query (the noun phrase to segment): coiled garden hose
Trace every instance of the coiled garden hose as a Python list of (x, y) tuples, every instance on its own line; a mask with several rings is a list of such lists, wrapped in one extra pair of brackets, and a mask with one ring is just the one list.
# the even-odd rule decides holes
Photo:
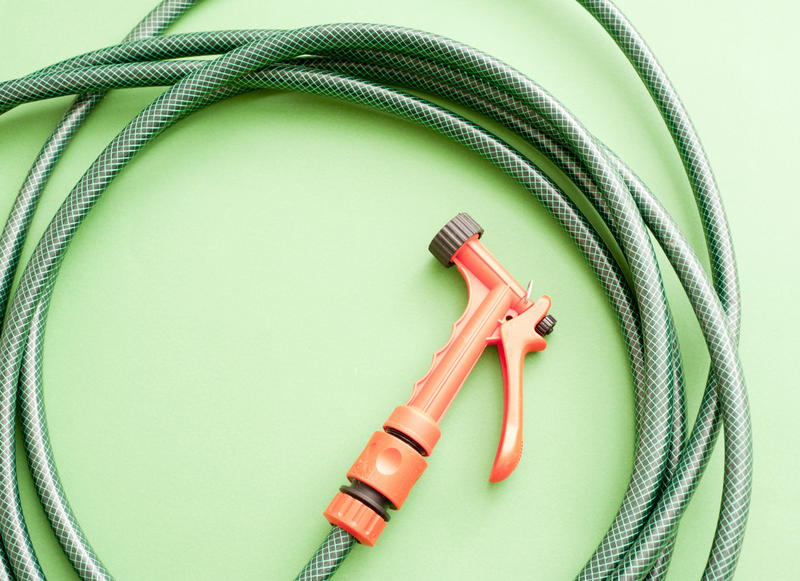
[[(308, 92), (371, 107), (430, 128), (466, 146), (512, 177), (544, 206), (571, 236), (602, 284), (617, 317), (629, 354), (636, 400), (637, 444), (630, 483), (617, 515), (597, 549), (580, 572), (577, 579), (663, 579), (669, 565), (678, 524), (707, 463), (720, 429), (724, 425), (725, 471), (719, 518), (703, 579), (729, 579), (733, 575), (742, 544), (749, 503), (752, 473), (751, 433), (747, 397), (737, 351), (740, 309), (737, 275), (729, 231), (717, 186), (695, 131), (666, 75), (631, 24), (609, 0), (578, 0), (610, 34), (646, 85), (674, 140), (695, 195), (712, 267), (710, 277), (668, 213), (639, 178), (555, 99), (528, 77), (490, 56), (452, 40), (410, 29), (374, 24), (332, 24), (292, 30), (240, 30), (157, 36), (194, 2), (165, 0), (121, 44), (68, 59), (19, 79), (0, 83), (0, 113), (35, 100), (74, 94), (80, 95), (47, 141), (19, 193), (0, 240), (1, 300), (7, 309), (0, 336), (0, 530), (3, 579), (43, 580), (20, 507), (15, 465), (15, 423), (18, 404), (26, 450), (39, 497), (59, 543), (81, 579), (103, 580), (112, 578), (81, 531), (67, 501), (52, 459), (42, 401), (41, 352), (50, 296), (68, 243), (101, 194), (134, 156), (157, 135), (189, 114), (226, 98), (262, 88)], [(81, 123), (108, 89), (145, 86), (170, 87), (127, 124), (92, 164), (57, 211), (20, 276), (18, 288), (8, 301), (21, 250), (40, 194), (57, 160)], [(706, 389), (694, 427), (687, 437), (682, 361), (650, 234), (658, 242), (682, 284), (706, 340), (711, 363)], [(533, 161), (479, 124), (482, 116), (499, 123), (546, 155), (583, 193), (604, 223), (624, 257), (618, 264), (607, 243), (573, 201)], [(298, 579), (328, 579), (351, 549), (354, 537), (335, 527)], [(477, 114), (470, 120), (406, 89), (458, 104)], [(218, 54), (213, 60), (194, 58)]]

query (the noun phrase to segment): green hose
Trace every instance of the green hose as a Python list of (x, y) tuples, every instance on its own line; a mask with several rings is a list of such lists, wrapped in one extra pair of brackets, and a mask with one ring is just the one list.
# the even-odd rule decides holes
[[(65, 553), (78, 574), (85, 579), (112, 579), (95, 554), (76, 520), (64, 493), (53, 461), (44, 412), (41, 385), (41, 353), (44, 325), (41, 315), (49, 301), (49, 294), (41, 303), (33, 322), (20, 372), (20, 384), (37, 385), (36, 389), (20, 389), (20, 403), (26, 452), (36, 490), (53, 530), (58, 531), (57, 537)], [(67, 145), (83, 122), (103, 97), (102, 93), (80, 94), (66, 112), (45, 144), (30, 170), (18, 194), (0, 237), (0, 306), (5, 313), (20, 256), (37, 203), (53, 169)], [(17, 556), (15, 560), (25, 563), (26, 575), (20, 575), (18, 566), (13, 567), (17, 575), (23, 577), (44, 578), (29, 540), (18, 501), (7, 512), (4, 507), (4, 520), (13, 518), (15, 533), (12, 537), (3, 536), (4, 551), (0, 550), (5, 578), (12, 578), (6, 563), (6, 550)], [(197, 0), (163, 0), (124, 38), (126, 42), (158, 35), (194, 4)], [(2, 473), (4, 477), (13, 476), (4, 465)], [(8, 459), (14, 464), (13, 456)]]
[[(663, 71), (631, 25), (608, 0), (580, 1), (606, 29), (635, 67), (663, 116), (681, 156), (697, 202), (712, 266), (710, 278), (672, 219), (638, 177), (549, 94), (523, 74), (477, 50), (429, 33), (383, 25), (336, 24), (293, 30), (208, 32), (151, 38), (192, 3), (165, 1), (126, 43), (85, 54), (0, 85), (0, 113), (26, 102), (62, 95), (104, 92), (113, 88), (162, 85), (171, 87), (127, 124), (85, 173), (51, 221), (23, 272), (4, 321), (0, 344), (0, 531), (7, 558), (6, 578), (43, 579), (20, 509), (14, 462), (16, 396), (19, 400), (26, 449), (34, 474), (34, 483), (58, 539), (82, 579), (110, 579), (72, 514), (52, 462), (41, 395), (41, 346), (52, 289), (68, 243), (101, 194), (136, 153), (167, 128), (193, 112), (228, 97), (263, 88), (309, 92), (372, 107), (419, 124), (452, 138), (497, 166), (535, 196), (571, 236), (598, 277), (617, 316), (629, 355), (636, 398), (637, 445), (630, 483), (616, 518), (578, 579), (663, 579), (667, 572), (678, 523), (707, 463), (722, 424), (725, 428), (725, 473), (719, 520), (703, 579), (730, 579), (741, 549), (750, 496), (752, 460), (748, 403), (737, 352), (740, 307), (736, 271), (728, 227), (713, 176), (692, 125)], [(682, 284), (706, 339), (712, 365), (700, 410), (687, 441), (684, 385), (680, 353), (650, 234), (665, 253)], [(18, 198), (0, 241), (0, 258), (6, 298), (36, 201), (56, 160), (92, 105), (74, 105), (42, 152)], [(387, 85), (409, 89), (456, 102), (497, 122), (541, 151), (580, 189), (600, 215), (623, 254), (629, 280), (600, 235), (574, 203), (533, 161), (487, 130), (441, 106)], [(351, 548), (354, 538), (335, 527), (298, 579), (328, 579)], [(218, 55), (214, 60), (192, 60), (199, 55)], [(97, 94), (77, 102), (97, 102)]]

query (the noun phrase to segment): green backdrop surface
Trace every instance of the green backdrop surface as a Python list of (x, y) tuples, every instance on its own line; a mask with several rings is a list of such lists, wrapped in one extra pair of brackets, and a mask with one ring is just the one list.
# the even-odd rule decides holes
[[(433, 233), (457, 211), (468, 211), (486, 228), (485, 243), (518, 279), (551, 296), (558, 325), (547, 351), (529, 356), (526, 364), (525, 451), (519, 469), (503, 484), (487, 483), (502, 420), (502, 381), (496, 352), (486, 352), (443, 422), (443, 436), (426, 472), (375, 548), (356, 547), (336, 579), (568, 579), (583, 565), (615, 514), (629, 477), (633, 448), (633, 402), (623, 343), (599, 285), (569, 240), (529, 195), (475, 155), (437, 135), (384, 115), (314, 96), (267, 92), (234, 99), (194, 115), (160, 137), (116, 180), (73, 241), (56, 288), (45, 345), (46, 405), (57, 463), (73, 507), (100, 556), (118, 579), (289, 579), (297, 572), (328, 530), (321, 513), (364, 443), (427, 368), (465, 304), (465, 287), (457, 272), (441, 268), (425, 249)], [(619, 3), (647, 40), (678, 89), (706, 146), (728, 208), (741, 270), (744, 308), (742, 355), (751, 395), (755, 441), (755, 493), (738, 579), (800, 579), (796, 550), (800, 540), (796, 499), (798, 382), (796, 372), (798, 258), (793, 246), (800, 203), (792, 172), (798, 161), (795, 67), (797, 4), (676, 0), (668, 4), (624, 0)], [(686, 180), (662, 122), (630, 67), (598, 25), (574, 2), (563, 0), (516, 1), (274, 2), (206, 0), (180, 20), (173, 31), (292, 27), (336, 21), (386, 22), (429, 30), (467, 42), (505, 60), (541, 82), (644, 178), (698, 247), (703, 241)], [(0, 79), (12, 78), (77, 53), (117, 42), (151, 7), (153, 0), (52, 2), (0, 0)], [(105, 100), (73, 142), (52, 179), (33, 225), (37, 233), (102, 146), (160, 90), (116, 91)], [(26, 170), (69, 101), (63, 98), (18, 108), (0, 118), (0, 209), (9, 208)], [(698, 578), (710, 545), (719, 504), (722, 465), (719, 449), (681, 525), (671, 580)], [(45, 573), (54, 580), (75, 578), (47, 526), (23, 463), (19, 464), (23, 502)], [(709, 361), (687, 301), (677, 298), (675, 312), (686, 365), (690, 416), (697, 410)], [(678, 298), (678, 281), (668, 274), (668, 291)]]

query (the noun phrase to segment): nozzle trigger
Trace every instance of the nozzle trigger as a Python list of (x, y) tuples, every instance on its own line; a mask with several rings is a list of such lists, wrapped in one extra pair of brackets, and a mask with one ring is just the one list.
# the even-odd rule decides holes
[(519, 315), (503, 322), (500, 327), (498, 347), (504, 382), (504, 414), (500, 441), (490, 476), (490, 482), (500, 482), (510, 475), (519, 463), (522, 451), (523, 401), (523, 368), (525, 355), (530, 352), (543, 350), (546, 346), (546, 340), (536, 332), (536, 326), (547, 314), (551, 304), (550, 298), (544, 295), (529, 308)]

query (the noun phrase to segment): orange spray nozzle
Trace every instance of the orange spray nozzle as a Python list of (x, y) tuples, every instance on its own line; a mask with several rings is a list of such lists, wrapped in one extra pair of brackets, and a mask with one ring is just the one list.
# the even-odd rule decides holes
[(429, 456), (440, 436), (439, 423), (487, 345), (498, 345), (504, 380), (504, 415), (500, 441), (490, 476), (492, 482), (502, 481), (516, 468), (522, 453), (522, 379), (524, 356), (529, 352), (542, 350), (547, 346), (544, 337), (552, 331), (556, 319), (548, 314), (550, 299), (546, 295), (533, 302), (530, 297), (530, 284), (526, 290), (509, 274), (480, 241), (483, 230), (469, 215), (461, 213), (445, 225), (432, 241), (429, 250), (446, 266), (456, 265), (467, 283), (469, 297), (465, 311), (454, 324), (448, 342), (434, 355), (430, 369), (414, 386), (411, 397), (406, 404), (396, 408), (384, 424), (384, 432), (376, 432), (367, 447), (348, 473), (351, 485), (343, 487), (324, 514), (330, 522), (347, 530), (363, 543), (373, 544), (388, 520), (388, 509), (398, 509), (426, 466), (423, 456)]

